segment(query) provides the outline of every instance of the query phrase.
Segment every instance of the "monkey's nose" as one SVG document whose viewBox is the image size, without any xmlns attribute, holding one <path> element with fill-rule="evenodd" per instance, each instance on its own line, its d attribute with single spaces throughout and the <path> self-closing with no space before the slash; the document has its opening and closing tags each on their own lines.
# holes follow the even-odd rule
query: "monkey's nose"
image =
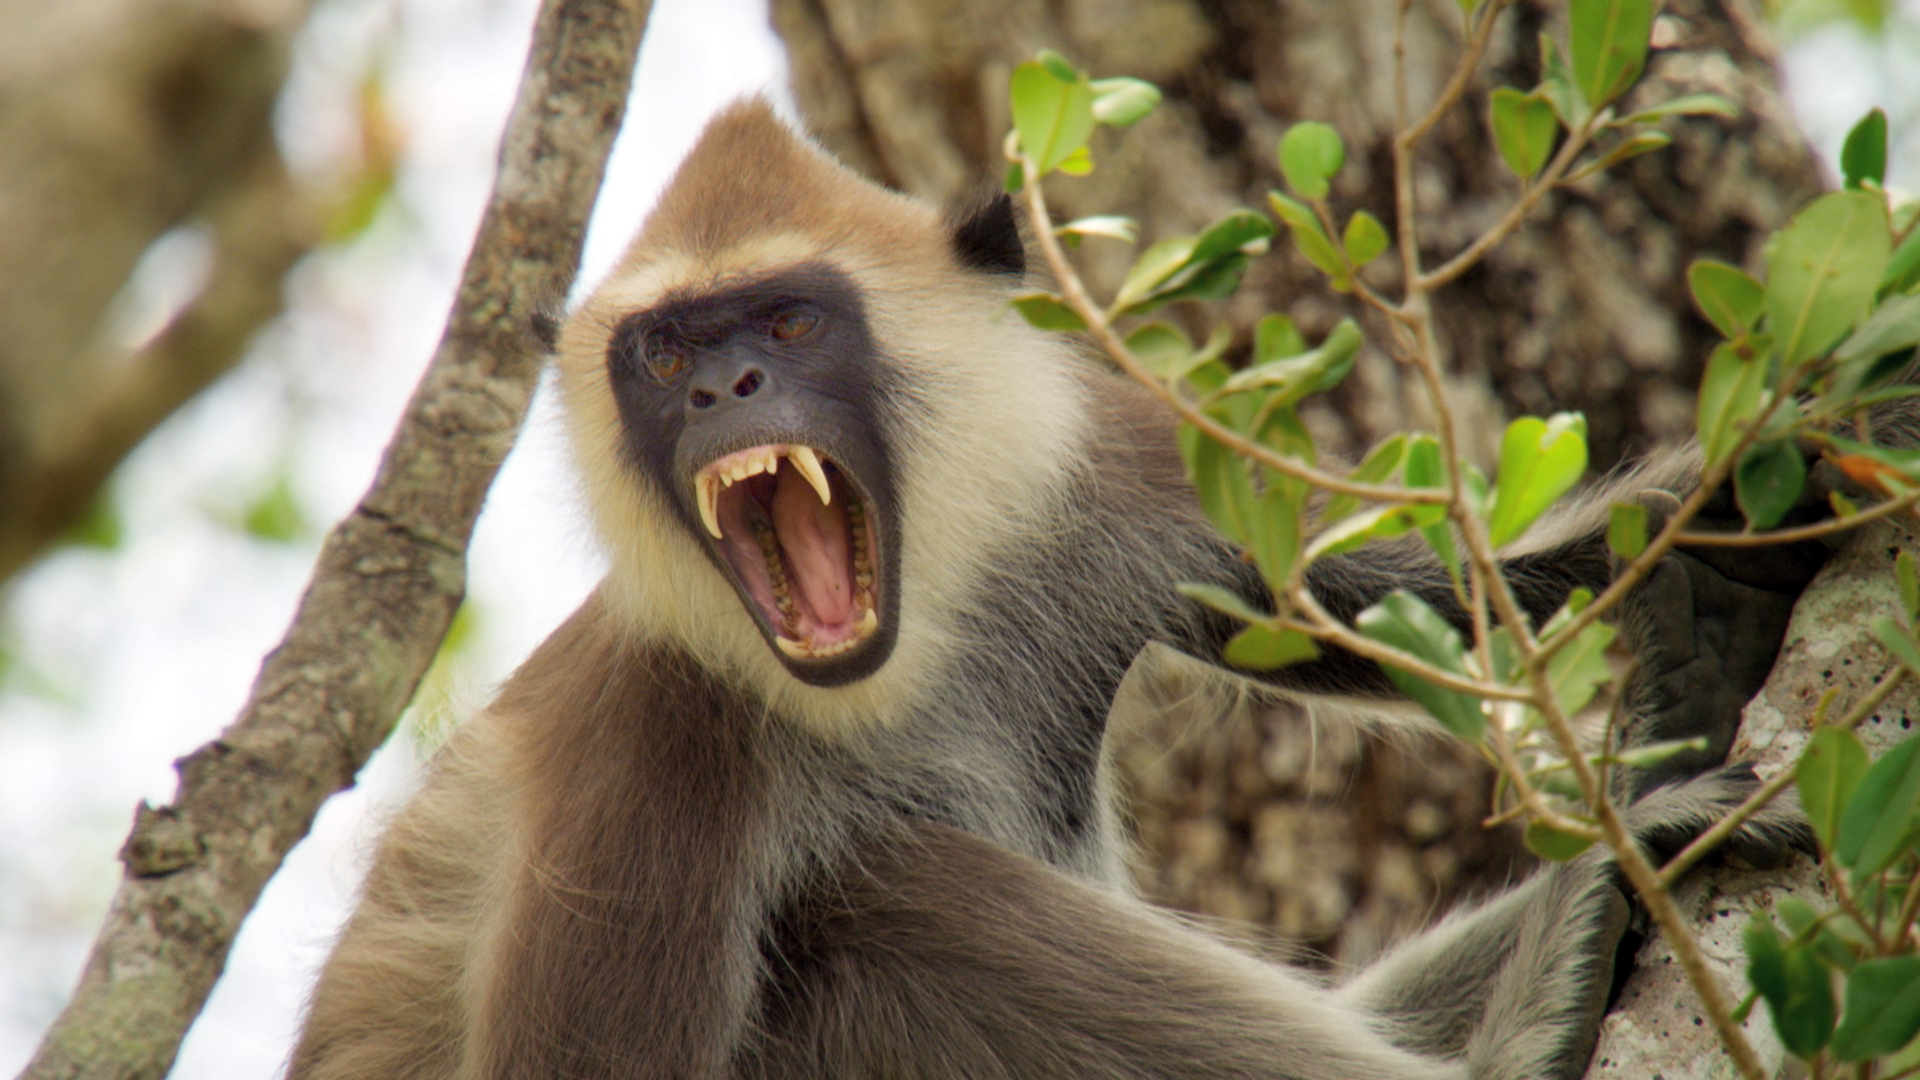
<svg viewBox="0 0 1920 1080">
<path fill-rule="evenodd" d="M 691 407 L 698 410 L 706 410 L 718 404 L 722 397 L 741 399 L 750 398 L 766 384 L 766 376 L 758 366 L 751 366 L 741 370 L 731 371 L 712 378 L 697 380 L 689 390 L 688 401 Z"/>
</svg>

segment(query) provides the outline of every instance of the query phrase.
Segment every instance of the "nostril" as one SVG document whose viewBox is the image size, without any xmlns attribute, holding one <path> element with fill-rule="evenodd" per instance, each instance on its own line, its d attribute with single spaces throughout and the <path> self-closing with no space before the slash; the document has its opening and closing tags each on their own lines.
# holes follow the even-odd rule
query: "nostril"
<svg viewBox="0 0 1920 1080">
<path fill-rule="evenodd" d="M 759 389 L 763 380 L 762 374 L 756 370 L 750 370 L 740 377 L 732 387 L 732 393 L 739 398 L 749 397 Z"/>
<path fill-rule="evenodd" d="M 711 407 L 717 399 L 715 395 L 709 391 L 702 389 L 694 389 L 689 396 L 690 402 L 695 409 L 705 409 Z"/>
</svg>

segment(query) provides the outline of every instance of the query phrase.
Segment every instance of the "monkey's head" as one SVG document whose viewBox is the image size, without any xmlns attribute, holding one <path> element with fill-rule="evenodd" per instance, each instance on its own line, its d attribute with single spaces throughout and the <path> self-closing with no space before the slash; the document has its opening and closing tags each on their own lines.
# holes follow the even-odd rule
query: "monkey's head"
<svg viewBox="0 0 1920 1080">
<path fill-rule="evenodd" d="M 1047 527 L 1040 507 L 1074 461 L 1084 410 L 1078 365 L 1066 348 L 1029 329 L 1006 307 L 1024 272 L 1024 249 L 1005 197 L 952 216 L 856 177 L 792 131 L 762 102 L 747 102 L 719 116 L 683 165 L 616 271 L 569 320 L 559 337 L 560 384 L 592 503 L 613 562 L 612 599 L 629 604 L 637 632 L 669 634 L 804 714 L 814 705 L 837 718 L 902 700 L 966 635 L 989 633 L 955 618 L 1002 546 Z"/>
</svg>

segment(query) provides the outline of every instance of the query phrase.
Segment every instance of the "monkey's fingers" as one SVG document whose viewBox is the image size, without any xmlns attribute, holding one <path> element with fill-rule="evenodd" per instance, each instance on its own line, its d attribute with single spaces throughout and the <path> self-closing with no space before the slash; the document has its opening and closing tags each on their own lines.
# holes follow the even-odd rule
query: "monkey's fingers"
<svg viewBox="0 0 1920 1080">
<path fill-rule="evenodd" d="M 1632 797 L 1703 772 L 1724 760 L 1737 732 L 1743 708 L 1765 683 L 1779 652 L 1798 592 L 1785 592 L 1732 578 L 1690 551 L 1674 551 L 1662 559 L 1628 599 L 1620 622 L 1639 659 L 1639 670 L 1629 691 L 1629 709 L 1619 742 L 1626 748 L 1670 740 L 1704 739 L 1704 748 L 1683 752 L 1633 774 L 1627 784 Z"/>
</svg>

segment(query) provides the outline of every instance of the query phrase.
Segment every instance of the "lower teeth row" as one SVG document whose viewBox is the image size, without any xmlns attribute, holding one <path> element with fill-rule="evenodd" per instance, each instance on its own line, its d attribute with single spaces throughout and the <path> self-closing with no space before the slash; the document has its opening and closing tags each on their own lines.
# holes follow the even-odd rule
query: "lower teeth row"
<svg viewBox="0 0 1920 1080">
<path fill-rule="evenodd" d="M 782 614 L 785 633 L 792 637 L 797 637 L 799 630 L 799 615 L 791 594 L 791 588 L 782 561 L 779 556 L 777 540 L 771 527 L 766 522 L 756 521 L 753 526 L 756 539 L 762 551 L 769 575 L 777 609 Z"/>
</svg>

